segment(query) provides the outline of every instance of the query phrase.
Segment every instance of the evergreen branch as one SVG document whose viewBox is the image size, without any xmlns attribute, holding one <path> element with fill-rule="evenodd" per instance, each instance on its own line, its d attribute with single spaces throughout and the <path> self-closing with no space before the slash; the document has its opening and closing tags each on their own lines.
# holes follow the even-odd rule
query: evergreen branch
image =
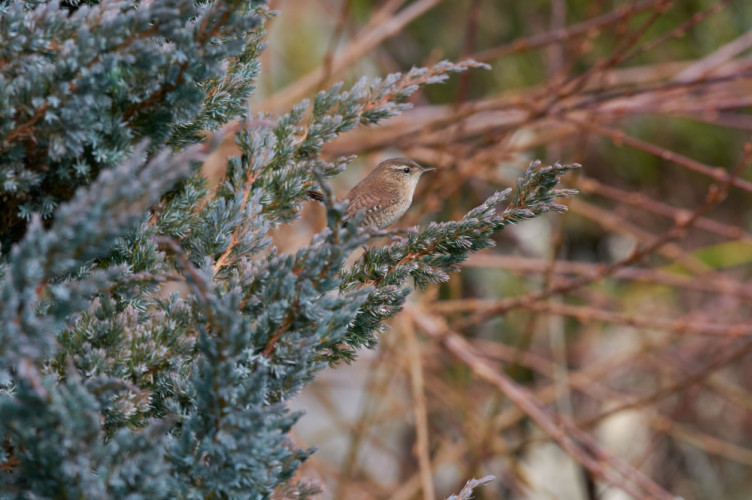
<svg viewBox="0 0 752 500">
<path fill-rule="evenodd" d="M 185 73 L 189 65 L 188 60 L 178 66 L 178 74 L 171 82 L 164 86 L 161 86 L 151 94 L 144 99 L 133 105 L 125 109 L 122 115 L 123 121 L 127 123 L 137 114 L 159 102 L 168 94 L 184 83 Z"/>
<path fill-rule="evenodd" d="M 424 85 L 444 82 L 448 77 L 449 73 L 461 72 L 473 68 L 490 70 L 490 66 L 484 63 L 480 63 L 470 59 L 456 63 L 452 63 L 448 61 L 442 61 L 429 68 L 414 68 L 403 77 L 391 88 L 374 100 L 365 104 L 361 111 L 364 117 L 365 123 L 370 123 L 371 118 L 369 114 L 379 110 L 390 103 L 401 101 L 411 94 L 419 87 Z M 388 81 L 395 75 L 391 75 L 385 79 Z"/>
<path fill-rule="evenodd" d="M 152 154 L 168 140 L 175 147 L 182 147 L 199 141 L 197 128 L 184 125 L 197 120 L 213 129 L 236 117 L 244 118 L 244 107 L 238 104 L 250 93 L 257 69 L 256 59 L 262 45 L 259 34 L 253 31 L 266 11 L 249 0 L 214 2 L 210 8 L 185 0 L 157 0 L 133 7 L 130 1 L 120 0 L 68 10 L 48 5 L 36 9 L 26 8 L 22 2 L 10 2 L 0 24 L 0 37 L 9 42 L 0 49 L 0 59 L 16 61 L 6 73 L 2 86 L 3 103 L 18 101 L 13 107 L 0 106 L 0 135 L 3 139 L 0 166 L 13 169 L 11 179 L 20 178 L 26 181 L 0 186 L 9 213 L 3 216 L 0 237 L 4 253 L 20 236 L 31 213 L 38 212 L 50 218 L 55 205 L 68 199 L 77 186 L 87 184 L 100 169 L 113 167 L 129 155 L 140 138 L 151 137 Z M 203 89 L 212 82 L 229 82 L 238 95 L 226 100 L 227 110 L 211 112 L 204 101 Z M 236 64 L 230 66 L 231 80 L 221 60 L 236 58 Z M 40 200 L 34 193 L 46 188 L 46 198 Z M 203 32 L 196 22 L 210 22 Z M 47 162 L 54 162 L 54 168 L 48 168 Z M 51 190 L 44 186 L 62 186 Z"/>
<path fill-rule="evenodd" d="M 289 308 L 287 316 L 282 324 L 278 327 L 262 350 L 262 355 L 266 357 L 270 357 L 276 343 L 280 338 L 292 325 L 296 317 L 296 311 L 298 307 L 298 298 L 295 298 Z"/>
<path fill-rule="evenodd" d="M 81 299 L 91 297 L 96 290 L 109 286 L 111 278 L 123 272 L 122 268 L 114 267 L 103 273 L 93 273 L 85 279 L 62 288 L 70 297 L 56 297 L 55 305 L 46 316 L 36 313 L 42 293 L 51 293 L 55 296 L 56 284 L 64 277 L 107 253 L 117 238 L 140 220 L 146 208 L 188 172 L 193 161 L 200 161 L 205 156 L 206 146 L 196 146 L 179 155 L 172 157 L 165 151 L 144 166 L 143 154 L 147 144 L 141 144 L 136 155 L 116 168 L 102 173 L 89 189 L 79 192 L 73 200 L 59 207 L 56 218 L 49 230 L 44 230 L 38 217 L 34 219 L 25 239 L 11 249 L 6 275 L 0 284 L 0 317 L 4 318 L 0 330 L 0 338 L 9 341 L 0 343 L 0 354 L 16 349 L 24 353 L 27 345 L 33 345 L 25 335 L 39 336 L 41 324 L 47 325 L 42 338 L 47 350 L 53 348 L 55 332 L 59 330 L 68 316 L 78 311 Z M 36 357 L 42 354 L 32 349 Z M 78 288 L 81 292 L 72 294 Z"/>
<path fill-rule="evenodd" d="M 99 497 L 142 493 L 151 497 L 268 497 L 310 453 L 284 444 L 296 417 L 284 405 L 328 364 L 352 360 L 358 347 L 373 346 L 385 319 L 399 311 L 409 291 L 403 284 L 412 275 L 419 285 L 442 280 L 464 254 L 490 244 L 489 235 L 515 217 L 497 221 L 495 207 L 505 195 L 498 195 L 457 223 L 438 224 L 389 246 L 393 260 L 372 249 L 359 281 L 343 270 L 348 256 L 370 238 L 356 223 L 341 227 L 343 203 L 335 203 L 327 179 L 344 170 L 352 157 L 326 162 L 319 158 L 324 144 L 359 125 L 375 124 L 410 107 L 406 99 L 424 85 L 442 82 L 452 73 L 485 66 L 471 61 L 439 64 L 372 81 L 362 79 L 346 91 L 340 83 L 274 120 L 266 116 L 248 119 L 244 105 L 257 77 L 266 8 L 245 0 L 202 2 L 161 0 L 135 6 L 124 0 L 74 9 L 62 16 L 54 6 L 37 10 L 39 38 L 54 57 L 43 59 L 25 78 L 39 78 L 37 87 L 16 76 L 8 89 L 25 88 L 29 97 L 11 113 L 0 107 L 0 135 L 27 139 L 22 149 L 0 151 L 0 161 L 9 166 L 7 189 L 22 189 L 19 200 L 41 186 L 76 173 L 64 192 L 45 200 L 51 220 L 46 230 L 36 215 L 0 270 L 0 408 L 4 415 L 0 431 L 5 443 L 0 463 L 18 478 L 41 477 L 30 486 L 14 482 L 37 496 Z M 308 192 L 316 185 L 323 194 L 330 226 L 292 256 L 273 250 L 258 256 L 269 244 L 269 231 L 297 217 Z M 229 160 L 226 178 L 211 197 L 197 167 L 212 145 L 187 147 L 181 155 L 155 152 L 167 143 L 174 150 L 204 141 L 199 132 L 220 127 L 233 118 L 243 121 L 236 136 L 242 155 Z M 554 209 L 546 173 L 535 172 L 519 188 L 519 219 Z M 48 442 L 60 442 L 66 460 L 42 468 Z M 187 285 L 190 293 L 166 297 L 156 286 L 177 280 Z M 125 480 L 120 476 L 131 462 L 138 471 Z M 23 11 L 12 6 L 13 19 L 25 20 Z M 140 136 L 150 136 L 153 142 L 137 145 Z M 6 366 L 19 368 L 5 378 Z"/>
<path fill-rule="evenodd" d="M 474 489 L 487 484 L 494 480 L 496 478 L 493 476 L 486 476 L 479 479 L 472 479 L 468 480 L 462 489 L 458 494 L 449 496 L 446 500 L 470 500 Z"/>
<path fill-rule="evenodd" d="M 223 254 L 218 258 L 213 267 L 214 274 L 216 274 L 224 265 L 230 255 L 238 243 L 238 234 L 241 226 L 239 225 L 233 232 L 229 245 Z M 251 189 L 258 176 L 258 174 L 249 170 L 247 173 L 247 179 L 243 193 L 243 200 L 240 207 L 240 212 L 244 214 L 251 193 Z"/>
<path fill-rule="evenodd" d="M 687 229 L 691 227 L 712 208 L 724 200 L 740 174 L 752 157 L 752 143 L 746 143 L 740 160 L 731 171 L 724 175 L 721 183 L 711 185 L 706 194 L 705 201 L 692 212 L 677 219 L 672 227 L 643 247 L 638 246 L 626 257 L 610 264 L 601 267 L 596 273 L 576 279 L 568 280 L 542 290 L 530 292 L 524 296 L 504 301 L 496 306 L 474 314 L 460 320 L 453 327 L 458 328 L 465 328 L 471 325 L 479 323 L 494 315 L 502 314 L 509 310 L 545 299 L 554 295 L 575 290 L 592 283 L 598 282 L 622 269 L 643 259 L 668 243 L 684 235 Z"/>
<path fill-rule="evenodd" d="M 7 134 L 3 144 L 10 145 L 18 138 L 33 135 L 33 127 L 50 109 L 50 104 L 48 102 L 36 108 L 35 108 L 30 119 L 26 122 L 14 128 Z M 90 60 L 85 62 L 71 78 L 67 86 L 67 94 L 75 92 L 81 85 L 86 73 L 90 72 L 98 63 L 99 65 L 106 52 L 98 52 Z M 157 28 L 154 26 L 128 37 L 126 40 L 110 48 L 110 52 L 118 52 L 130 46 L 134 43 L 139 40 L 147 39 L 157 34 Z M 66 93 L 60 94 L 50 93 L 47 97 L 48 101 L 52 97 L 59 99 L 63 99 Z M 56 56 L 63 59 L 66 55 L 58 52 Z M 17 114 L 21 112 L 21 109 L 17 109 Z"/>
<path fill-rule="evenodd" d="M 3 142 L 3 144 L 11 145 L 18 138 L 31 136 L 34 125 L 45 116 L 45 114 L 49 108 L 49 104 L 45 104 L 37 108 L 35 108 L 30 118 L 25 122 L 15 127 L 8 132 Z M 21 111 L 18 109 L 17 114 Z"/>
<path fill-rule="evenodd" d="M 511 189 L 496 193 L 457 222 L 441 223 L 431 223 L 425 231 L 398 240 L 383 248 L 369 250 L 351 269 L 345 283 L 356 282 L 378 286 L 384 283 L 393 284 L 395 275 L 406 269 L 419 280 L 418 267 L 407 265 L 416 261 L 440 266 L 447 270 L 455 270 L 454 266 L 467 258 L 468 253 L 494 244 L 489 238 L 492 233 L 502 230 L 505 226 L 525 220 L 549 211 L 562 212 L 567 208 L 552 201 L 556 198 L 572 196 L 577 191 L 553 189 L 558 182 L 560 175 L 574 168 L 579 168 L 578 164 L 562 166 L 558 164 L 540 169 L 540 161 L 532 162 L 518 182 L 513 201 L 497 216 L 494 208 L 512 193 Z M 379 267 L 389 262 L 388 267 Z M 421 287 L 422 281 L 415 282 Z"/>
<path fill-rule="evenodd" d="M 321 86 L 343 70 L 352 67 L 362 56 L 385 40 L 399 33 L 401 29 L 423 13 L 438 4 L 442 0 L 422 0 L 414 3 L 403 9 L 393 18 L 392 15 L 402 2 L 390 2 L 383 5 L 370 19 L 368 23 L 342 54 L 338 54 L 334 59 L 325 63 L 278 92 L 269 99 L 266 109 L 273 111 L 281 109 L 285 109 L 301 99 L 312 91 Z"/>
<path fill-rule="evenodd" d="M 465 260 L 470 253 L 493 245 L 492 235 L 508 225 L 532 218 L 547 212 L 563 212 L 567 208 L 554 202 L 555 198 L 572 196 L 576 191 L 556 188 L 561 175 L 579 165 L 556 165 L 543 167 L 536 161 L 531 164 L 519 180 L 514 191 L 508 190 L 494 194 L 481 205 L 472 210 L 458 222 L 432 223 L 424 230 L 396 240 L 384 247 L 368 249 L 350 268 L 342 271 L 340 292 L 363 286 L 373 287 L 368 299 L 350 326 L 348 334 L 340 348 L 351 353 L 360 346 L 373 344 L 383 321 L 399 312 L 409 289 L 403 287 L 410 276 L 418 287 L 424 287 L 432 283 L 448 281 L 448 272 L 457 270 L 457 265 Z M 511 194 L 512 198 L 508 206 L 498 214 L 496 207 Z"/>
<path fill-rule="evenodd" d="M 201 218 L 220 221 L 205 229 L 214 231 L 231 229 L 233 235 L 228 241 L 220 234 L 202 232 L 193 236 L 200 238 L 200 242 L 188 242 L 193 249 L 191 257 L 196 262 L 208 254 L 215 258 L 214 268 L 216 272 L 228 267 L 229 255 L 247 256 L 261 248 L 262 234 L 252 229 L 262 221 L 266 223 L 263 227 L 268 230 L 297 217 L 302 203 L 309 197 L 310 187 L 341 171 L 350 159 L 344 157 L 332 164 L 317 159 L 323 144 L 360 124 L 373 124 L 398 114 L 410 105 L 403 102 L 423 85 L 444 82 L 449 74 L 486 65 L 469 60 L 457 64 L 443 61 L 429 68 L 414 68 L 405 74 L 395 73 L 373 83 L 364 78 L 347 91 L 342 91 L 342 83 L 334 85 L 330 90 L 320 92 L 312 102 L 304 101 L 278 120 L 274 126 L 261 126 L 238 133 L 236 141 L 242 152 L 241 157 L 230 160 L 225 182 L 202 213 Z M 247 211 L 248 181 L 253 178 L 250 189 L 264 194 L 252 216 L 240 216 Z M 249 235 L 241 244 L 239 234 Z M 316 171 L 322 178 L 316 180 Z M 257 121 L 263 123 L 261 116 Z"/>
</svg>

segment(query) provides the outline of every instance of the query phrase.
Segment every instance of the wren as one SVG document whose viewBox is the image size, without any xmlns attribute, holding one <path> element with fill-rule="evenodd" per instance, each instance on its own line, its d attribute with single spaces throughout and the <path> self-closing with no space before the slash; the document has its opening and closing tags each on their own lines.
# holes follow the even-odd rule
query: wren
<svg viewBox="0 0 752 500">
<path fill-rule="evenodd" d="M 380 162 L 369 175 L 352 188 L 345 198 L 349 202 L 345 214 L 345 220 L 350 219 L 361 210 L 365 213 L 361 225 L 365 227 L 374 226 L 379 229 L 384 229 L 398 220 L 407 210 L 411 204 L 413 195 L 420 176 L 425 172 L 435 170 L 433 167 L 424 167 L 407 158 L 394 158 Z M 307 193 L 310 198 L 319 201 L 323 201 L 322 193 L 310 189 Z"/>
<path fill-rule="evenodd" d="M 349 219 L 362 210 L 364 215 L 361 225 L 365 227 L 372 226 L 383 229 L 395 223 L 410 207 L 415 189 L 420 177 L 424 172 L 435 170 L 431 167 L 424 167 L 407 158 L 393 158 L 381 162 L 371 171 L 369 175 L 352 188 L 345 198 L 349 203 L 346 209 L 345 216 Z"/>
</svg>

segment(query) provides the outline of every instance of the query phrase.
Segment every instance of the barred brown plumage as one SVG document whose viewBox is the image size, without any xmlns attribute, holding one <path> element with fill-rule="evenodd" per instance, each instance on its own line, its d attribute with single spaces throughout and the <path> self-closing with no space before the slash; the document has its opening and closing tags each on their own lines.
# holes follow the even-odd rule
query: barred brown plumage
<svg viewBox="0 0 752 500">
<path fill-rule="evenodd" d="M 344 197 L 349 201 L 345 214 L 347 219 L 354 217 L 361 209 L 364 213 L 362 226 L 374 226 L 380 229 L 384 229 L 398 220 L 407 210 L 411 204 L 415 188 L 420 177 L 424 172 L 436 170 L 432 167 L 424 167 L 407 158 L 393 158 L 380 163 Z M 323 195 L 317 191 L 307 191 L 308 196 L 318 201 L 323 201 Z"/>
</svg>

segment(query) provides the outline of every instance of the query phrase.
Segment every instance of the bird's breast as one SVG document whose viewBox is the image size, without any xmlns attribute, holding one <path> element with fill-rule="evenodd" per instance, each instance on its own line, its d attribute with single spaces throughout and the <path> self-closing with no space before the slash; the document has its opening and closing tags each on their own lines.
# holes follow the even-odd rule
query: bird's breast
<svg viewBox="0 0 752 500">
<path fill-rule="evenodd" d="M 349 204 L 345 214 L 350 218 L 362 210 L 364 214 L 363 225 L 368 226 L 373 225 L 382 229 L 396 222 L 408 209 L 412 200 L 412 192 L 405 193 L 401 186 L 395 186 L 387 184 L 378 186 L 370 185 L 358 185 L 348 194 Z"/>
</svg>

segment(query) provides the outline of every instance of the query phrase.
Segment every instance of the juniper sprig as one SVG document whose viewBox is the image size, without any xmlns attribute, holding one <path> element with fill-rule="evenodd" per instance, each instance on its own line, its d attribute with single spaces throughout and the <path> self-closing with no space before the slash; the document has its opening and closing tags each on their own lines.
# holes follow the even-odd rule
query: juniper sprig
<svg viewBox="0 0 752 500">
<path fill-rule="evenodd" d="M 418 287 L 445 280 L 470 253 L 492 244 L 491 235 L 509 224 L 562 208 L 553 199 L 571 193 L 554 188 L 567 167 L 531 166 L 504 210 L 497 207 L 510 193 L 498 193 L 457 222 L 436 223 L 382 247 L 374 247 L 348 268 L 347 257 L 372 237 L 356 223 L 341 227 L 345 204 L 333 202 L 328 179 L 342 171 L 353 158 L 323 161 L 321 146 L 357 126 L 377 124 L 409 107 L 405 100 L 421 86 L 444 81 L 452 73 L 484 66 L 472 61 L 439 64 L 373 80 L 362 79 L 348 89 L 340 83 L 278 116 L 248 114 L 246 100 L 254 90 L 268 9 L 257 1 L 117 0 L 102 2 L 6 1 L 0 19 L 0 196 L 2 200 L 0 282 L 0 485 L 3 495 L 21 497 L 269 498 L 276 488 L 295 489 L 303 499 L 312 488 L 294 484 L 293 473 L 312 451 L 297 449 L 288 436 L 298 417 L 286 404 L 328 364 L 351 360 L 360 348 L 374 346 L 386 320 L 401 310 L 410 276 Z M 268 232 L 296 219 L 311 188 L 322 192 L 329 226 L 292 255 L 273 249 Z M 229 126 L 241 153 L 227 160 L 227 173 L 217 189 L 208 189 L 199 167 L 214 143 L 204 137 Z M 166 293 L 168 284 L 177 284 L 181 293 Z"/>
</svg>

